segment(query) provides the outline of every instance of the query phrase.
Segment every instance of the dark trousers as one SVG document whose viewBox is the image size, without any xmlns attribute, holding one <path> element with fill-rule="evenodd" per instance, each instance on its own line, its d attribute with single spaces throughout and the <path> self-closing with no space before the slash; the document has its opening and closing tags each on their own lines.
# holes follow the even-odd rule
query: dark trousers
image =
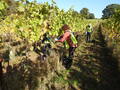
<svg viewBox="0 0 120 90">
<path fill-rule="evenodd" d="M 70 47 L 69 50 L 69 58 L 71 58 L 71 60 L 74 56 L 74 54 L 76 47 Z"/>
<path fill-rule="evenodd" d="M 73 61 L 74 53 L 74 52 L 76 48 L 74 47 L 70 47 L 69 50 L 69 57 L 65 58 L 65 65 L 66 69 L 69 69 L 71 66 Z"/>
<path fill-rule="evenodd" d="M 86 41 L 89 42 L 91 38 L 91 33 L 89 32 L 87 32 Z"/>
<path fill-rule="evenodd" d="M 50 54 L 49 50 L 51 47 L 52 46 L 48 43 L 49 44 L 44 44 L 46 45 L 42 47 L 41 51 L 43 54 L 41 57 L 42 61 L 43 59 L 44 61 L 47 56 L 48 55 Z"/>
</svg>

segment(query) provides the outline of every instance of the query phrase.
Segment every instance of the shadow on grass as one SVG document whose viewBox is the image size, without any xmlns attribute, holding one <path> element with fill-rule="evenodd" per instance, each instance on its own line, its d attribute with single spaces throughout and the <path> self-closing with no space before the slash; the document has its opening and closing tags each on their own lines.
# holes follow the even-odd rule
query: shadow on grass
<svg viewBox="0 0 120 90">
<path fill-rule="evenodd" d="M 83 90 L 120 90 L 120 73 L 118 65 L 119 64 L 118 59 L 113 56 L 113 53 L 111 49 L 107 47 L 107 44 L 101 31 L 101 30 L 100 26 L 97 32 L 97 41 L 94 41 L 95 44 L 90 48 L 86 48 L 86 49 L 95 54 L 91 54 L 91 53 L 88 55 L 78 56 L 79 61 L 74 64 L 80 70 L 72 69 L 70 73 L 71 76 L 69 77 L 71 81 L 72 80 L 77 80 L 79 84 L 78 83 L 78 87 L 82 89 Z M 98 41 L 100 42 L 97 42 Z"/>
<path fill-rule="evenodd" d="M 3 75 L 4 80 L 3 78 L 3 85 L 2 83 L 3 87 L 3 90 L 27 90 L 25 89 L 30 90 L 34 90 L 36 89 L 38 85 L 38 81 L 37 77 L 39 73 L 38 71 L 37 64 L 34 63 L 29 60 L 27 60 L 23 62 L 18 65 L 14 65 L 13 67 L 9 65 L 7 68 L 7 72 Z"/>
</svg>

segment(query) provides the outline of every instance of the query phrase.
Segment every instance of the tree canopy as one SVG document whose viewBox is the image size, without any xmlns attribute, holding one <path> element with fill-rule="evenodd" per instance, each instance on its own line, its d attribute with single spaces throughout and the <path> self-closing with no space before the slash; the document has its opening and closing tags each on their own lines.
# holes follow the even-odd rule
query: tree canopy
<svg viewBox="0 0 120 90">
<path fill-rule="evenodd" d="M 84 8 L 80 10 L 80 14 L 83 15 L 81 16 L 87 19 L 94 19 L 95 17 L 93 13 L 90 13 L 88 8 Z"/>
<path fill-rule="evenodd" d="M 115 14 L 116 9 L 117 10 L 120 10 L 120 5 L 118 4 L 111 4 L 107 6 L 106 7 L 102 12 L 103 13 L 102 18 L 105 19 L 109 18 L 114 14 Z"/>
</svg>

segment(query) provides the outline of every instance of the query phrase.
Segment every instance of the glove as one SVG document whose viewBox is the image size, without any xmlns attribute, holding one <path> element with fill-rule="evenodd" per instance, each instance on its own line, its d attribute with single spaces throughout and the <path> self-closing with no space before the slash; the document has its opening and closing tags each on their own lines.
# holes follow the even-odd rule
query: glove
<svg viewBox="0 0 120 90">
<path fill-rule="evenodd" d="M 59 39 L 55 38 L 55 42 L 56 41 Z"/>
</svg>

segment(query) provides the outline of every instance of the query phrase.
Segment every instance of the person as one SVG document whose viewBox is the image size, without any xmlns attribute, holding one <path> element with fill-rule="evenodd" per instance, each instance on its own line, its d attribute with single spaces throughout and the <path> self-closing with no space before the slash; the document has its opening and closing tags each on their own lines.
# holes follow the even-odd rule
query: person
<svg viewBox="0 0 120 90">
<path fill-rule="evenodd" d="M 61 29 L 62 30 L 64 31 L 63 35 L 59 37 L 59 39 L 55 41 L 58 42 L 63 42 L 65 46 L 69 51 L 69 57 L 68 55 L 69 62 L 67 62 L 72 64 L 73 59 L 75 50 L 77 46 L 77 41 L 75 37 L 71 31 L 69 26 L 66 24 L 64 24 Z M 70 66 L 72 65 L 68 66 L 68 69 Z"/>
<path fill-rule="evenodd" d="M 49 52 L 48 52 L 51 47 L 51 42 L 50 44 L 51 41 L 49 37 L 48 38 L 47 33 L 45 33 L 43 37 L 42 43 L 43 45 L 41 49 L 42 55 L 43 53 L 42 60 L 46 60 L 44 59 L 48 56 L 46 55 L 49 55 Z"/>
<path fill-rule="evenodd" d="M 45 59 L 49 53 L 48 51 L 51 47 L 51 42 L 52 42 L 49 34 L 50 28 L 50 26 L 49 21 L 45 21 L 44 23 L 44 27 L 43 28 L 44 34 L 41 36 L 43 37 L 41 41 L 43 45 L 41 49 L 42 55 L 41 59 L 44 60 L 45 60 Z"/>
<path fill-rule="evenodd" d="M 91 40 L 91 34 L 93 30 L 91 23 L 90 25 L 89 23 L 86 27 L 86 42 L 90 42 Z"/>
</svg>

